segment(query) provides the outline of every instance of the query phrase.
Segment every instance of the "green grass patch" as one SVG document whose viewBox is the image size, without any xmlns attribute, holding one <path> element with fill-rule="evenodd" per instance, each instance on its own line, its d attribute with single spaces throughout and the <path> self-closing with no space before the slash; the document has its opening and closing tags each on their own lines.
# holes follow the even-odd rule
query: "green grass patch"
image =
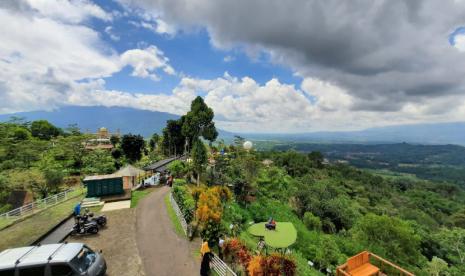
<svg viewBox="0 0 465 276">
<path fill-rule="evenodd" d="M 165 203 L 168 215 L 172 222 L 175 229 L 175 232 L 179 235 L 183 237 L 187 237 L 186 236 L 183 229 L 181 224 L 177 216 L 175 211 L 171 205 L 169 195 L 168 193 L 164 198 Z"/>
<path fill-rule="evenodd" d="M 1 230 L 7 227 L 16 223 L 18 223 L 38 214 L 39 213 L 44 211 L 48 209 L 49 208 L 53 208 L 57 205 L 53 205 L 48 207 L 47 207 L 33 212 L 18 219 L 13 217 L 8 218 L 4 218 L 4 217 L 0 218 L 0 230 Z M 82 198 L 85 193 L 85 188 L 81 187 L 80 187 L 78 188 L 77 188 L 73 191 L 67 194 L 67 196 L 68 200 L 77 197 Z M 62 202 L 58 204 L 62 204 L 64 202 Z M 43 206 L 38 207 L 41 208 L 45 206 Z"/>
<path fill-rule="evenodd" d="M 72 213 L 74 206 L 83 198 L 83 194 L 75 197 L 30 216 L 23 220 L 19 221 L 8 227 L 0 231 L 0 251 L 8 248 L 26 246 L 38 239 L 42 235 L 48 231 Z"/>
<path fill-rule="evenodd" d="M 151 189 L 146 189 L 142 190 L 138 190 L 132 191 L 131 200 L 131 208 L 135 208 L 141 199 L 147 195 L 153 190 Z"/>
<path fill-rule="evenodd" d="M 2 229 L 11 224 L 14 223 L 15 220 L 10 218 L 2 218 L 4 217 L 0 218 L 0 229 Z"/>
</svg>

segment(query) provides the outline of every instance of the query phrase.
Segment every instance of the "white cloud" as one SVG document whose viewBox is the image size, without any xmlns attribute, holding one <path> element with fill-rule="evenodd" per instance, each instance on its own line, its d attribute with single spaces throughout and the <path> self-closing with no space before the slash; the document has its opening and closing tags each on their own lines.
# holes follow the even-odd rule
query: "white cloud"
<svg viewBox="0 0 465 276">
<path fill-rule="evenodd" d="M 156 25 L 155 30 L 157 33 L 162 34 L 174 35 L 176 32 L 176 28 L 172 25 L 169 24 L 163 20 L 159 18 L 158 18 L 154 21 L 156 21 Z"/>
<path fill-rule="evenodd" d="M 104 33 L 107 33 L 110 38 L 115 41 L 119 41 L 120 40 L 120 36 L 119 36 L 115 34 L 114 35 L 113 27 L 111 26 L 107 26 L 104 31 L 106 32 Z"/>
<path fill-rule="evenodd" d="M 454 40 L 454 47 L 455 47 L 461 51 L 465 51 L 465 34 L 462 33 L 460 34 L 455 35 Z"/>
<path fill-rule="evenodd" d="M 79 23 L 91 17 L 98 18 L 106 21 L 110 21 L 112 19 L 112 15 L 106 12 L 99 6 L 86 0 L 74 0 L 70 1 L 66 0 L 26 0 L 27 4 L 32 8 L 38 11 L 42 15 L 50 18 L 59 20 L 64 22 L 73 23 Z"/>
<path fill-rule="evenodd" d="M 443 122 L 453 120 L 459 120 L 465 116 L 465 97 L 445 97 L 439 102 L 410 103 L 398 112 L 385 112 L 357 111 L 352 108 L 353 98 L 343 89 L 333 84 L 325 82 L 315 78 L 306 78 L 302 80 L 301 89 L 297 88 L 293 85 L 285 84 L 276 79 L 272 79 L 262 85 L 250 77 L 236 78 L 226 73 L 223 77 L 212 79 L 201 79 L 184 77 L 171 93 L 155 95 L 145 94 L 133 94 L 120 91 L 90 90 L 83 90 L 78 93 L 74 93 L 67 104 L 89 105 L 124 106 L 142 109 L 167 112 L 181 115 L 189 110 L 190 102 L 198 95 L 202 95 L 208 105 L 212 107 L 215 113 L 215 120 L 220 128 L 232 131 L 243 132 L 299 132 L 325 130 L 353 130 L 376 126 L 425 122 Z M 443 111 L 447 106 L 448 112 Z"/>
<path fill-rule="evenodd" d="M 157 47 L 152 45 L 145 49 L 135 49 L 129 50 L 125 52 L 121 55 L 121 61 L 123 66 L 128 65 L 133 66 L 133 71 L 131 75 L 144 78 L 150 78 L 156 81 L 160 79 L 156 72 L 157 70 L 161 69 L 167 74 L 174 75 L 175 73 L 174 69 L 168 64 L 169 60 Z"/>
<path fill-rule="evenodd" d="M 235 60 L 235 57 L 230 55 L 228 55 L 224 57 L 223 60 L 223 61 L 227 63 L 231 62 Z"/>
<path fill-rule="evenodd" d="M 97 8 L 86 8 L 87 13 L 82 12 L 74 16 L 73 23 L 64 21 L 60 18 L 56 18 L 54 10 L 55 6 L 48 7 L 40 1 L 36 1 L 36 9 L 31 10 L 27 2 L 20 2 L 20 6 L 12 5 L 0 5 L 0 31 L 1 35 L 0 52 L 0 113 L 46 109 L 51 109 L 70 102 L 73 97 L 73 93 L 85 93 L 82 91 L 91 91 L 104 90 L 104 83 L 102 79 L 120 71 L 123 67 L 128 65 L 134 67 L 134 76 L 149 77 L 159 80 L 159 74 L 155 74 L 156 71 L 163 71 L 168 74 L 175 74 L 174 70 L 168 63 L 168 59 L 154 46 L 150 46 L 144 49 L 135 49 L 126 51 L 121 56 L 101 41 L 100 34 L 87 26 L 74 23 L 89 17 L 97 17 L 101 16 Z M 78 7 L 92 5 L 85 1 L 72 1 L 68 4 Z M 111 26 L 106 31 L 111 33 Z M 65 3 L 64 12 L 68 8 Z"/>
<path fill-rule="evenodd" d="M 138 22 L 134 21 L 129 21 L 129 23 L 139 28 L 144 28 L 152 31 L 159 34 L 166 34 L 171 36 L 175 34 L 176 34 L 176 29 L 174 26 L 167 23 L 161 19 L 159 18 L 147 18 L 147 19 L 152 21 L 142 21 Z"/>
</svg>

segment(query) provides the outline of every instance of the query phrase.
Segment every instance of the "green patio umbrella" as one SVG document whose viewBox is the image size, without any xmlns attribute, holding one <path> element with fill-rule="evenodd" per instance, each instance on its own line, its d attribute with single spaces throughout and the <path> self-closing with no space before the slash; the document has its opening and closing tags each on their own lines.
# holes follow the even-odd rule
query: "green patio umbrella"
<svg viewBox="0 0 465 276">
<path fill-rule="evenodd" d="M 265 228 L 266 221 L 265 222 L 257 223 L 253 225 L 248 228 L 248 232 L 254 236 L 264 237 L 265 243 L 269 246 L 275 248 L 286 248 L 290 246 L 296 242 L 297 232 L 293 224 L 289 222 L 276 222 L 276 230 L 269 230 Z"/>
</svg>

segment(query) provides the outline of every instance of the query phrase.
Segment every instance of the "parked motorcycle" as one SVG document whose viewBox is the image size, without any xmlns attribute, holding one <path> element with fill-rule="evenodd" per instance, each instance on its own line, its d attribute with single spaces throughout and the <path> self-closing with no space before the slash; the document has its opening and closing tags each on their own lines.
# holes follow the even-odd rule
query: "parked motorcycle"
<svg viewBox="0 0 465 276">
<path fill-rule="evenodd" d="M 91 221 L 95 221 L 99 226 L 104 227 L 107 223 L 107 219 L 105 215 L 99 215 L 95 217 L 94 216 L 94 215 L 91 211 L 88 215 Z"/>
<path fill-rule="evenodd" d="M 82 216 L 85 221 L 94 221 L 99 225 L 97 226 L 104 227 L 107 223 L 107 219 L 105 215 L 99 215 L 95 217 L 93 213 L 88 210 L 90 209 L 86 209 L 85 212 L 86 213 Z"/>
<path fill-rule="evenodd" d="M 86 222 L 81 216 L 77 216 L 76 218 L 76 222 L 72 229 L 71 230 L 70 234 L 72 235 L 81 234 L 97 234 L 99 230 L 98 224 L 94 221 L 90 221 Z"/>
</svg>

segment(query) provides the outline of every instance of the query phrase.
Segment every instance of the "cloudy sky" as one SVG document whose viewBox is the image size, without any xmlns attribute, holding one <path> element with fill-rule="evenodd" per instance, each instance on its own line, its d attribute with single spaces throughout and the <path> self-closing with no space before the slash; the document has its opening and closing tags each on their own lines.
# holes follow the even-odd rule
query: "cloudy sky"
<svg viewBox="0 0 465 276">
<path fill-rule="evenodd" d="M 465 121 L 465 0 L 389 0 L 339 1 L 327 0 L 217 0 L 213 1 L 197 0 L 2 0 L 0 4 L 0 113 L 37 110 L 49 110 L 68 105 L 91 105 L 122 106 L 180 114 L 186 112 L 192 99 L 199 94 L 215 110 L 217 124 L 222 128 L 233 131 L 262 132 L 297 132 L 327 130 L 347 130 L 386 125 L 431 122 Z"/>
</svg>

